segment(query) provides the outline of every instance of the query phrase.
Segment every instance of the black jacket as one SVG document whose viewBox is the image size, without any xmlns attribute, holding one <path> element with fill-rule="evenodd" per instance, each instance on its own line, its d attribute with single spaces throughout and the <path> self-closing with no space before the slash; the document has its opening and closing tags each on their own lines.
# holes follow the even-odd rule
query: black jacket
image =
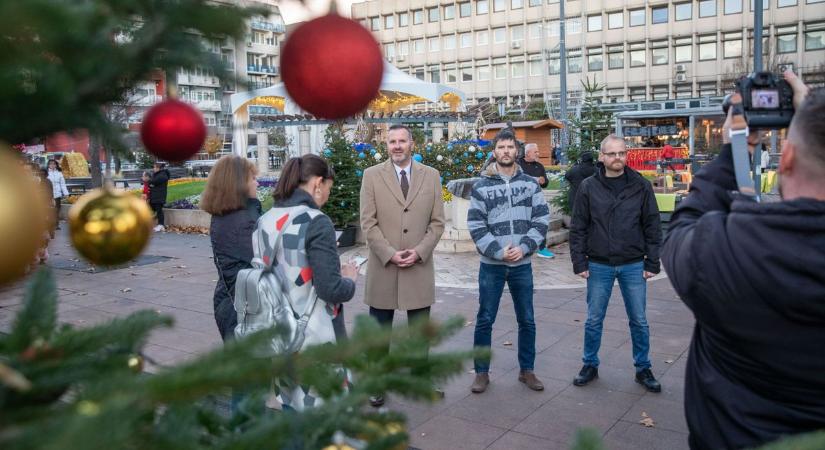
<svg viewBox="0 0 825 450">
<path fill-rule="evenodd" d="M 253 256 L 252 243 L 252 234 L 256 227 L 257 220 L 261 214 L 261 203 L 256 199 L 249 199 L 246 208 L 237 210 L 221 216 L 212 216 L 210 228 L 210 238 L 213 250 L 214 262 L 219 274 L 213 298 L 214 315 L 221 337 L 225 340 L 234 338 L 234 330 L 237 323 L 237 316 L 234 307 L 234 290 L 237 274 L 240 270 L 250 268 Z"/>
<path fill-rule="evenodd" d="M 544 165 L 537 161 L 528 162 L 523 158 L 518 159 L 518 163 L 524 173 L 533 177 L 537 179 L 537 183 L 539 177 L 544 177 L 544 182 L 540 184 L 541 188 L 545 188 L 548 186 L 549 182 L 544 166 Z"/>
<path fill-rule="evenodd" d="M 170 178 L 170 172 L 166 169 L 162 169 L 157 172 L 153 173 L 149 183 L 150 190 L 149 195 L 149 203 L 160 204 L 165 204 L 167 195 L 167 184 Z"/>
<path fill-rule="evenodd" d="M 571 211 L 573 210 L 577 192 L 579 187 L 583 181 L 596 173 L 596 167 L 593 161 L 592 153 L 588 152 L 582 155 L 582 161 L 574 165 L 571 169 L 566 172 L 564 176 L 570 185 L 570 188 L 568 192 L 568 199 Z"/>
<path fill-rule="evenodd" d="M 319 214 L 310 223 L 307 229 L 305 246 L 309 265 L 312 270 L 312 281 L 318 297 L 328 303 L 339 305 L 339 313 L 333 321 L 336 336 L 339 340 L 346 338 L 344 319 L 343 303 L 349 301 L 355 294 L 355 284 L 351 279 L 342 277 L 340 269 L 340 260 L 337 248 L 337 241 L 333 224 L 330 218 L 324 214 Z M 289 199 L 275 202 L 274 207 L 290 207 L 304 204 L 314 209 L 318 209 L 310 194 L 298 187 Z"/>
<path fill-rule="evenodd" d="M 651 184 L 633 169 L 625 168 L 627 183 L 617 197 L 606 182 L 604 166 L 599 162 L 597 174 L 583 181 L 577 193 L 570 232 L 570 248 L 575 274 L 588 270 L 588 261 L 612 265 L 622 265 L 644 260 L 644 270 L 657 274 L 660 270 L 659 254 L 662 236 L 658 208 Z"/>
<path fill-rule="evenodd" d="M 687 364 L 685 386 L 685 407 L 692 447 L 705 449 L 753 447 L 785 435 L 825 428 L 825 202 L 806 199 L 758 204 L 746 199 L 732 200 L 729 192 L 736 189 L 730 145 L 724 145 L 719 156 L 696 174 L 690 193 L 674 213 L 663 251 L 663 262 L 674 288 L 695 316 L 696 323 Z"/>
</svg>

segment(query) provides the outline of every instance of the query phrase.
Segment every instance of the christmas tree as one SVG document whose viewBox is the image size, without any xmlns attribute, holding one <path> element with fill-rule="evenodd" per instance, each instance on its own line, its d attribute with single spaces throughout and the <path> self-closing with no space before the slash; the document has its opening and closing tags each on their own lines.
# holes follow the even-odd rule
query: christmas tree
<svg viewBox="0 0 825 450">
<path fill-rule="evenodd" d="M 331 190 L 329 198 L 323 210 L 331 219 L 337 228 L 344 228 L 358 220 L 359 214 L 361 177 L 363 173 L 363 162 L 357 161 L 366 159 L 367 155 L 354 149 L 347 139 L 341 126 L 331 125 L 325 130 L 325 142 L 326 146 L 323 155 L 332 166 L 335 171 L 335 182 Z"/>
<path fill-rule="evenodd" d="M 612 122 L 612 114 L 601 109 L 597 101 L 600 97 L 604 86 L 587 78 L 581 82 L 585 94 L 580 117 L 571 117 L 568 121 L 568 138 L 570 142 L 566 149 L 566 157 L 570 165 L 575 164 L 579 159 L 581 154 L 588 151 L 598 152 L 601 141 L 608 135 Z M 557 196 L 551 202 L 558 207 L 567 215 L 572 214 L 572 207 L 569 203 L 568 195 L 570 186 L 565 183 Z"/>
</svg>

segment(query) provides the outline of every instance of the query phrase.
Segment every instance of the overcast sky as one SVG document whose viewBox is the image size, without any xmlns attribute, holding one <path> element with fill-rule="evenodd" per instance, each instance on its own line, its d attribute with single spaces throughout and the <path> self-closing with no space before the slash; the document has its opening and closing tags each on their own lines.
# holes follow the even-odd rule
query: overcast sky
<svg viewBox="0 0 825 450">
<path fill-rule="evenodd" d="M 297 0 L 282 0 L 280 4 L 280 9 L 285 22 L 289 24 L 303 21 L 325 14 L 329 9 L 330 0 L 304 0 L 304 4 Z M 338 0 L 339 14 L 345 17 L 350 17 L 351 13 L 351 4 L 360 2 L 364 0 Z"/>
</svg>

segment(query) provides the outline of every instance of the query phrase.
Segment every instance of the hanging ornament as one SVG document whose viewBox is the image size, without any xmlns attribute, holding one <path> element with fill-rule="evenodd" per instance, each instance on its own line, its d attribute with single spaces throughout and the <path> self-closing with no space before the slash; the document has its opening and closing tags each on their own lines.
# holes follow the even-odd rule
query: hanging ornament
<svg viewBox="0 0 825 450">
<path fill-rule="evenodd" d="M 336 2 L 332 1 L 333 10 L 328 15 L 310 21 L 296 28 L 286 40 L 280 60 L 284 84 L 289 95 L 303 109 L 320 118 L 331 119 L 340 119 L 352 116 L 365 109 L 372 100 L 377 97 L 383 74 L 384 61 L 379 45 L 369 31 L 357 22 L 340 16 L 333 9 Z"/>
<path fill-rule="evenodd" d="M 370 442 L 374 440 L 381 439 L 397 434 L 406 433 L 406 431 L 403 423 L 397 422 L 390 422 L 383 424 L 370 420 L 367 423 L 367 430 L 365 434 L 358 437 L 366 441 Z M 391 448 L 390 450 L 406 450 L 410 442 L 404 441 Z"/>
<path fill-rule="evenodd" d="M 443 161 L 443 156 L 439 154 L 439 155 L 436 156 L 436 160 L 440 162 Z"/>
<path fill-rule="evenodd" d="M 163 160 L 175 162 L 187 160 L 201 149 L 204 144 L 207 132 L 203 117 L 199 111 L 184 102 L 174 99 L 168 99 L 155 105 L 145 113 L 141 127 L 140 133 L 143 144 L 150 153 Z"/>
<path fill-rule="evenodd" d="M 356 176 L 358 177 L 362 177 L 363 173 L 363 171 L 359 169 L 357 169 L 356 172 Z"/>
<path fill-rule="evenodd" d="M 467 171 L 470 172 L 472 172 L 474 170 L 474 166 L 472 165 L 468 165 L 467 167 Z"/>
<path fill-rule="evenodd" d="M 475 146 L 471 145 L 468 148 L 468 150 L 471 152 L 475 151 Z"/>
<path fill-rule="evenodd" d="M 152 214 L 145 201 L 130 193 L 119 191 L 115 191 L 108 187 L 103 187 L 90 192 L 82 196 L 70 209 L 68 219 L 72 243 L 81 255 L 92 263 L 107 266 L 117 265 L 130 261 L 139 255 L 148 242 L 152 232 L 153 219 Z"/>
<path fill-rule="evenodd" d="M 476 158 L 479 159 L 483 159 L 484 157 L 484 156 L 483 152 L 480 152 L 480 151 L 476 153 Z"/>
<path fill-rule="evenodd" d="M 376 161 L 377 161 L 381 160 L 382 156 L 380 153 L 375 153 L 374 157 Z"/>
<path fill-rule="evenodd" d="M 358 157 L 362 159 L 366 157 L 365 153 L 362 152 L 358 154 Z"/>
<path fill-rule="evenodd" d="M 417 162 L 421 162 L 423 159 L 422 155 L 418 154 L 414 154 L 413 156 L 413 160 L 415 160 Z"/>
<path fill-rule="evenodd" d="M 7 147 L 0 146 L 0 239 L 2 243 L 0 255 L 0 286 L 15 281 L 24 276 L 35 263 L 39 250 L 46 245 L 47 233 L 54 220 L 51 193 L 36 179 L 28 166 L 23 165 L 23 161 L 13 156 Z"/>
<path fill-rule="evenodd" d="M 142 373 L 144 366 L 144 358 L 140 355 L 133 355 L 128 358 L 127 364 L 130 370 L 135 373 Z"/>
<path fill-rule="evenodd" d="M 465 158 L 469 157 L 469 153 L 467 152 L 463 152 L 463 157 Z"/>
<path fill-rule="evenodd" d="M 328 158 L 332 155 L 332 153 L 330 149 L 325 149 L 324 152 L 324 156 Z"/>
</svg>

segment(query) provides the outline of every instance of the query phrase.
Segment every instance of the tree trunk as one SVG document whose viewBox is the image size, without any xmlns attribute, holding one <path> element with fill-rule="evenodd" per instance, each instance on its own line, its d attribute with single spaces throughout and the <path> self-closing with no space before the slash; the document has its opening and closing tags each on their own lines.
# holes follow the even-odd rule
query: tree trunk
<svg viewBox="0 0 825 450">
<path fill-rule="evenodd" d="M 113 156 L 114 162 L 114 172 L 116 173 L 120 173 L 121 171 L 121 166 L 122 162 L 120 156 L 115 155 Z"/>
<path fill-rule="evenodd" d="M 91 180 L 93 188 L 102 187 L 102 174 L 100 160 L 101 139 L 98 135 L 91 134 L 90 137 L 89 153 L 91 172 Z"/>
</svg>

